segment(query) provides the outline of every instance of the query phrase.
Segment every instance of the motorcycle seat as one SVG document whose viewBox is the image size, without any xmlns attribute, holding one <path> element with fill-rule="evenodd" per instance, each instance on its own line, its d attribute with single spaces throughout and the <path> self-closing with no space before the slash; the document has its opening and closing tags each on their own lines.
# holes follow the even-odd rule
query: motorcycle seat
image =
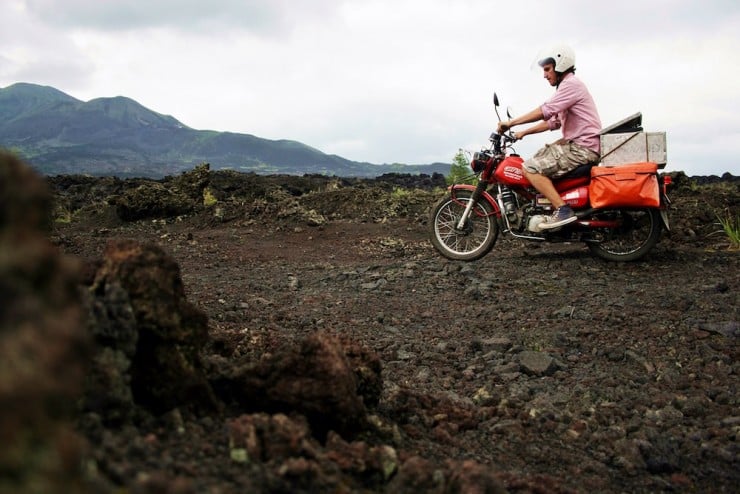
<svg viewBox="0 0 740 494">
<path fill-rule="evenodd" d="M 561 176 L 553 180 L 553 184 L 558 192 L 559 192 L 590 183 L 590 174 L 591 168 L 596 164 L 592 163 L 587 163 L 581 165 Z"/>
<path fill-rule="evenodd" d="M 585 163 L 587 164 L 582 164 L 570 171 L 563 175 L 557 178 L 558 181 L 563 179 L 570 178 L 576 178 L 586 176 L 590 176 L 590 172 L 591 168 L 596 164 L 592 163 Z"/>
</svg>

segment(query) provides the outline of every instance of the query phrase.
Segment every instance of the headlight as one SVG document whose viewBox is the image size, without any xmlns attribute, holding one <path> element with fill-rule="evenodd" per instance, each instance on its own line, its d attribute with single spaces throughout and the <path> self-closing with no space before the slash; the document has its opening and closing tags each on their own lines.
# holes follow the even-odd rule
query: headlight
<svg viewBox="0 0 740 494">
<path fill-rule="evenodd" d="M 479 173 L 484 170 L 491 157 L 484 153 L 475 152 L 471 161 L 471 167 L 474 173 Z"/>
</svg>

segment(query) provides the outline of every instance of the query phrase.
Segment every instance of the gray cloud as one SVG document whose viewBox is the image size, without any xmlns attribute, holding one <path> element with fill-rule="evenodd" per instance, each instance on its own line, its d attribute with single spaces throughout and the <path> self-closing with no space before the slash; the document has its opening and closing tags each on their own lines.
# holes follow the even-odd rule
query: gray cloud
<svg viewBox="0 0 740 494">
<path fill-rule="evenodd" d="M 0 3 L 0 86 L 20 81 L 51 85 L 82 99 L 126 94 L 158 112 L 171 114 L 192 127 L 247 133 L 275 139 L 296 139 L 325 151 L 361 161 L 413 163 L 450 160 L 460 147 L 474 150 L 484 143 L 495 123 L 490 94 L 497 89 L 504 105 L 521 114 L 548 98 L 552 90 L 530 66 L 538 51 L 551 42 L 568 42 L 576 48 L 578 73 L 594 94 L 605 125 L 641 110 L 646 129 L 668 131 L 669 163 L 692 173 L 739 171 L 735 158 L 740 152 L 738 70 L 733 62 L 740 20 L 740 3 L 718 0 L 698 4 L 693 0 L 623 0 L 616 2 L 520 0 L 512 4 L 479 0 L 453 2 L 446 0 L 198 0 L 11 0 Z M 555 134 L 530 135 L 517 148 L 522 155 L 529 155 Z"/>
<path fill-rule="evenodd" d="M 114 0 L 66 0 L 62 2 L 55 0 L 27 0 L 28 10 L 49 24 L 66 27 L 106 30 L 129 30 L 141 28 L 164 27 L 183 30 L 206 30 L 222 28 L 235 28 L 256 31 L 265 34 L 282 31 L 298 18 L 305 15 L 321 15 L 333 1 L 319 0 L 308 4 L 283 0 L 158 0 L 146 1 Z"/>
</svg>

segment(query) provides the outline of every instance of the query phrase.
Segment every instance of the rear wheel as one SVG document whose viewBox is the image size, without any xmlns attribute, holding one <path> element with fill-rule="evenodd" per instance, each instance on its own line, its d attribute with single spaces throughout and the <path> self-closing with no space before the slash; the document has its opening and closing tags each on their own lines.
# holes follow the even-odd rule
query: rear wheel
<svg viewBox="0 0 740 494">
<path fill-rule="evenodd" d="M 659 209 L 644 208 L 646 209 L 620 209 L 600 211 L 592 217 L 597 220 L 616 222 L 619 226 L 595 230 L 595 242 L 587 244 L 592 253 L 604 259 L 612 261 L 634 261 L 640 259 L 653 249 L 660 237 L 662 227 Z"/>
<path fill-rule="evenodd" d="M 498 225 L 491 205 L 485 201 L 478 202 L 472 210 L 463 228 L 458 228 L 458 223 L 464 211 L 472 196 L 472 191 L 461 190 L 454 192 L 454 196 L 448 195 L 439 201 L 432 210 L 430 215 L 431 241 L 433 245 L 444 257 L 454 260 L 471 261 L 479 259 L 488 253 L 494 245 L 498 235 Z"/>
</svg>

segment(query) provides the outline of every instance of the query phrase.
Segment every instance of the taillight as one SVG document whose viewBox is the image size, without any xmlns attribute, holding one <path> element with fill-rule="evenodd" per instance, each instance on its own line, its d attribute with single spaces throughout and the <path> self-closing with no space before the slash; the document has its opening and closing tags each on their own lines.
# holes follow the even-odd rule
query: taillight
<svg viewBox="0 0 740 494">
<path fill-rule="evenodd" d="M 663 195 L 667 195 L 667 191 L 668 187 L 672 185 L 672 179 L 669 175 L 664 175 L 660 178 L 662 178 L 663 190 Z"/>
</svg>

